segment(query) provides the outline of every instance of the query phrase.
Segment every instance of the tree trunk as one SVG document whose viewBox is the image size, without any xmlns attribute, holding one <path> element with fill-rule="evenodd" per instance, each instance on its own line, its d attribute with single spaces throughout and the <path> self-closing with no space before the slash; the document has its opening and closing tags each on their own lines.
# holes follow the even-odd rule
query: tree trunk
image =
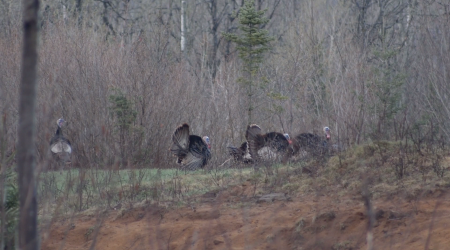
<svg viewBox="0 0 450 250">
<path fill-rule="evenodd" d="M 36 92 L 37 45 L 38 33 L 38 18 L 39 0 L 23 0 L 23 25 L 24 30 L 23 51 L 20 92 L 19 115 L 18 144 L 17 157 L 20 206 L 19 229 L 19 249 L 26 250 L 35 250 L 39 249 L 39 240 L 37 228 L 37 201 L 35 176 L 35 114 Z"/>
<path fill-rule="evenodd" d="M 185 39 L 186 31 L 185 23 L 186 21 L 186 1 L 182 1 L 181 8 L 181 49 L 183 60 L 185 55 L 185 51 L 186 37 Z"/>
<path fill-rule="evenodd" d="M 0 236 L 0 249 L 4 249 L 9 244 L 5 242 L 5 233 L 7 228 L 6 217 L 6 193 L 7 195 L 6 188 L 6 152 L 7 144 L 6 121 L 6 114 L 4 114 L 2 122 L 0 125 L 0 162 L 1 166 L 0 173 L 0 195 L 1 199 L 0 206 L 1 231 Z"/>
</svg>

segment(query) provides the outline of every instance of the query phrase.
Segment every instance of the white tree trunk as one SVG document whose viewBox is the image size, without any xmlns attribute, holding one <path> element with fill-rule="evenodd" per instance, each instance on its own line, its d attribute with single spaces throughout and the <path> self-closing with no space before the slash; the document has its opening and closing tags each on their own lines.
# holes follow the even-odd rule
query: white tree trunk
<svg viewBox="0 0 450 250">
<path fill-rule="evenodd" d="M 181 8 L 181 52 L 184 53 L 185 49 L 185 45 L 186 41 L 185 36 L 186 26 L 186 22 L 185 18 L 186 14 L 186 1 L 182 1 Z"/>
</svg>

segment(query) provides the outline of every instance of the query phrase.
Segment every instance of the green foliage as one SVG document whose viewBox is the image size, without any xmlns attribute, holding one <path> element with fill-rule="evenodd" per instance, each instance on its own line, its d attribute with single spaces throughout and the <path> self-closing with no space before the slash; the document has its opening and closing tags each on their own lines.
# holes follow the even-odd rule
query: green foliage
<svg viewBox="0 0 450 250">
<path fill-rule="evenodd" d="M 250 0 L 246 0 L 243 7 L 239 11 L 239 29 L 242 34 L 240 35 L 229 33 L 224 33 L 223 36 L 227 39 L 235 43 L 239 52 L 239 56 L 243 62 L 243 70 L 246 76 L 238 80 L 242 85 L 246 86 L 246 89 L 249 103 L 248 110 L 248 122 L 251 123 L 251 116 L 254 105 L 252 97 L 256 94 L 257 89 L 251 87 L 257 85 L 254 79 L 261 63 L 263 62 L 265 52 L 271 49 L 270 42 L 275 38 L 268 36 L 268 31 L 261 27 L 270 20 L 264 17 L 267 10 L 256 11 L 254 1 Z"/>
<path fill-rule="evenodd" d="M 279 101 L 284 101 L 288 99 L 288 97 L 283 95 L 280 93 L 275 92 L 271 92 L 267 94 L 271 99 Z"/>
<path fill-rule="evenodd" d="M 390 136 L 384 132 L 387 128 L 391 127 L 396 115 L 406 107 L 405 103 L 403 101 L 403 90 L 402 88 L 405 83 L 406 76 L 399 70 L 398 70 L 393 66 L 391 61 L 395 61 L 395 57 L 398 52 L 386 50 L 387 51 L 379 52 L 377 51 L 373 53 L 381 63 L 373 68 L 374 78 L 370 85 L 370 89 L 374 92 L 375 101 L 369 109 L 377 116 L 378 120 L 377 126 L 374 130 L 376 138 L 381 139 L 386 139 Z"/>
<path fill-rule="evenodd" d="M 130 127 L 135 121 L 137 116 L 137 112 L 133 109 L 132 104 L 121 91 L 117 91 L 117 94 L 109 96 L 109 99 L 112 105 L 111 110 L 116 119 L 116 126 L 118 129 L 119 133 L 120 155 L 120 159 L 122 166 L 126 165 L 128 160 L 128 156 L 131 155 L 130 148 L 131 145 L 127 145 L 129 142 Z"/>
<path fill-rule="evenodd" d="M 239 28 L 242 33 L 242 37 L 235 34 L 227 33 L 223 34 L 225 38 L 237 44 L 237 48 L 239 52 L 239 56 L 244 62 L 244 71 L 254 74 L 259 68 L 259 64 L 262 62 L 264 53 L 271 48 L 269 43 L 274 39 L 268 35 L 268 31 L 261 28 L 261 26 L 267 23 L 270 20 L 264 17 L 264 15 L 267 10 L 256 11 L 253 0 L 247 0 L 242 8 L 240 9 L 238 18 L 240 23 Z"/>
<path fill-rule="evenodd" d="M 19 193 L 18 189 L 16 185 L 17 181 L 14 175 L 10 172 L 6 174 L 5 192 L 5 200 L 3 204 L 3 208 L 5 209 L 5 218 L 6 218 L 5 222 L 2 222 L 0 217 L 0 224 L 5 226 L 5 232 L 3 233 L 3 237 L 5 245 L 8 249 L 15 249 L 15 242 L 16 232 L 18 224 L 19 208 Z"/>
<path fill-rule="evenodd" d="M 272 100 L 271 111 L 276 114 L 281 115 L 284 111 L 284 109 L 282 105 L 281 105 L 284 101 L 288 100 L 288 97 L 281 94 L 281 93 L 271 91 L 266 95 Z"/>
<path fill-rule="evenodd" d="M 109 99 L 112 105 L 113 105 L 111 109 L 113 113 L 117 120 L 117 126 L 121 131 L 129 129 L 130 125 L 134 123 L 135 119 L 136 119 L 137 113 L 133 108 L 131 103 L 122 92 L 118 91 L 117 94 L 109 96 Z"/>
</svg>

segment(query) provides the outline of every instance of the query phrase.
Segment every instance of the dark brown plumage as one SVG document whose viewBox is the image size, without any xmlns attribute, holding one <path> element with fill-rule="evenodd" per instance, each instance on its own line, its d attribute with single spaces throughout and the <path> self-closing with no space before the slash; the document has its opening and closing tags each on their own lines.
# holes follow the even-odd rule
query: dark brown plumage
<svg viewBox="0 0 450 250">
<path fill-rule="evenodd" d="M 247 126 L 246 137 L 248 144 L 249 152 L 253 160 L 257 161 L 262 159 L 265 160 L 274 160 L 276 159 L 285 152 L 289 145 L 289 142 L 287 138 L 284 134 L 276 132 L 270 132 L 263 135 L 261 128 L 255 124 Z"/>
<path fill-rule="evenodd" d="M 236 162 L 242 162 L 248 164 L 253 163 L 253 160 L 249 154 L 248 143 L 246 140 L 245 142 L 243 142 L 239 148 L 231 145 L 227 147 L 229 154 L 233 157 Z"/>
<path fill-rule="evenodd" d="M 322 155 L 326 153 L 330 143 L 331 138 L 330 131 L 329 127 L 324 127 L 323 132 L 324 130 L 324 136 L 320 136 L 316 134 L 308 133 L 302 133 L 298 135 L 293 138 L 291 144 L 283 161 L 285 162 L 291 157 L 297 154 L 301 149 L 317 157 Z"/>
<path fill-rule="evenodd" d="M 210 148 L 210 142 L 209 137 L 205 136 L 201 137 L 196 135 L 190 135 L 189 128 L 188 124 L 184 123 L 175 130 L 172 137 L 173 144 L 170 150 L 177 158 L 177 163 L 181 165 L 184 168 L 190 170 L 195 170 L 199 168 L 203 168 L 208 162 L 211 157 Z"/>
</svg>

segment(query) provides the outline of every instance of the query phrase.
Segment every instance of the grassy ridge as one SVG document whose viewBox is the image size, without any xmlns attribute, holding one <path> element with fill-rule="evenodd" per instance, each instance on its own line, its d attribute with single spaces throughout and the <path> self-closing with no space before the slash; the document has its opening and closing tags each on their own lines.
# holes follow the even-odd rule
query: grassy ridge
<svg viewBox="0 0 450 250">
<path fill-rule="evenodd" d="M 236 185 L 252 185 L 253 195 L 275 192 L 287 193 L 293 196 L 305 194 L 320 193 L 333 196 L 360 195 L 363 183 L 368 183 L 371 194 L 375 198 L 400 194 L 407 198 L 415 198 L 437 188 L 450 186 L 450 176 L 446 173 L 450 166 L 450 162 L 443 151 L 437 162 L 443 174 L 436 171 L 436 165 L 432 164 L 437 155 L 410 152 L 405 160 L 400 161 L 401 143 L 385 143 L 381 149 L 380 145 L 372 144 L 357 146 L 339 154 L 319 160 L 305 157 L 294 163 L 286 165 L 270 165 L 261 167 L 206 169 L 187 173 L 178 169 L 158 169 L 108 170 L 79 170 L 75 169 L 43 173 L 39 176 L 39 192 L 42 211 L 64 214 L 94 208 L 113 208 L 120 204 L 126 204 L 130 207 L 139 203 L 164 205 L 165 204 L 184 204 L 196 202 L 199 196 L 210 191 L 227 189 Z M 404 161 L 402 176 L 398 175 L 399 168 L 398 163 Z"/>
</svg>

